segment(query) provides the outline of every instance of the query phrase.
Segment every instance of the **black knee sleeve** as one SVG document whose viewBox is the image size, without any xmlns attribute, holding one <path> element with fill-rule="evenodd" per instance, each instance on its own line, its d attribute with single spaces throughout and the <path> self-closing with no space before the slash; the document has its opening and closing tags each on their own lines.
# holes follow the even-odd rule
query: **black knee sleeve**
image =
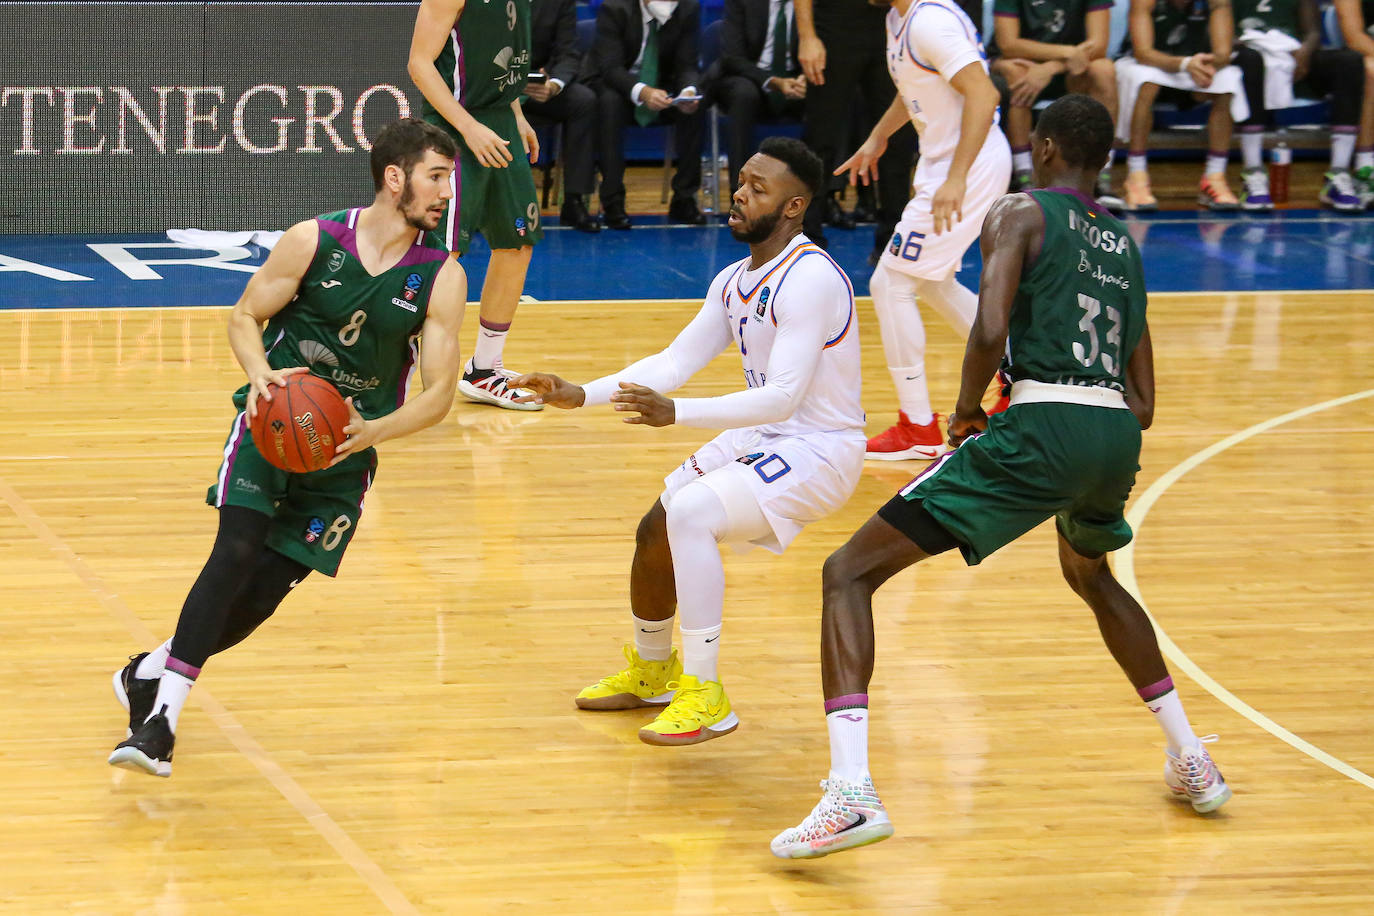
<svg viewBox="0 0 1374 916">
<path fill-rule="evenodd" d="M 239 643 L 270 617 L 291 590 L 309 575 L 311 568 L 274 550 L 264 547 L 261 552 L 248 581 L 231 608 L 229 616 L 213 654 L 217 654 Z"/>
</svg>

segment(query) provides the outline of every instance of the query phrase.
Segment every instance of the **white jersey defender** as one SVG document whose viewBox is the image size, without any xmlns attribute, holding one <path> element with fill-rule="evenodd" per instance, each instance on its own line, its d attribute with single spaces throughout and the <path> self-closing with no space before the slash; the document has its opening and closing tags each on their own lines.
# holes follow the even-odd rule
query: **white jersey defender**
<svg viewBox="0 0 1374 916">
<path fill-rule="evenodd" d="M 696 451 L 665 479 L 664 508 L 680 488 L 698 480 L 711 487 L 732 516 L 747 499 L 761 508 L 771 530 L 753 542 L 774 552 L 782 552 L 806 525 L 842 507 L 858 484 L 865 446 L 858 333 L 852 286 L 842 269 L 819 247 L 799 233 L 776 257 L 751 271 L 748 257 L 722 270 L 713 281 L 700 312 L 665 350 L 585 386 L 588 404 L 607 401 L 619 381 L 635 382 L 660 391 L 674 390 L 728 347 L 739 351 L 747 389 L 711 398 L 674 398 L 676 424 L 726 430 Z"/>
</svg>

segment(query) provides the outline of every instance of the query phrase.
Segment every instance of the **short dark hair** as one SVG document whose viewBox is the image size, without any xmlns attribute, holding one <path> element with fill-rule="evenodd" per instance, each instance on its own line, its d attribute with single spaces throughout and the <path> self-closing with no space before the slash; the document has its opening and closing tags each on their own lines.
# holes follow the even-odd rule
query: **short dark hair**
<svg viewBox="0 0 1374 916">
<path fill-rule="evenodd" d="M 1069 166 L 1098 170 L 1105 166 L 1113 145 L 1114 127 L 1111 115 L 1103 104 L 1084 94 L 1069 94 L 1058 99 L 1042 112 L 1035 129 L 1039 136 L 1054 139 L 1062 157 Z"/>
<path fill-rule="evenodd" d="M 821 193 L 824 167 L 820 158 L 804 143 L 798 139 L 781 137 L 768 137 L 759 146 L 758 153 L 783 162 L 789 169 L 807 188 L 813 199 Z"/>
<path fill-rule="evenodd" d="M 373 144 L 370 162 L 375 191 L 382 190 L 385 170 L 389 165 L 397 165 L 406 175 L 422 159 L 427 151 L 432 150 L 450 159 L 456 158 L 456 142 L 441 129 L 425 121 L 414 118 L 406 118 L 388 125 L 379 132 Z"/>
</svg>

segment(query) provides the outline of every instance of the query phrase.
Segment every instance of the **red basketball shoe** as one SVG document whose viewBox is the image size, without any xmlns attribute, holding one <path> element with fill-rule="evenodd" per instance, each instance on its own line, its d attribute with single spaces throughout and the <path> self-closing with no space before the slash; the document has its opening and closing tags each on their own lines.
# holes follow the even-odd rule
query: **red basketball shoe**
<svg viewBox="0 0 1374 916">
<path fill-rule="evenodd" d="M 934 415 L 928 424 L 920 425 L 912 423 L 904 412 L 899 411 L 899 419 L 897 423 L 882 433 L 868 440 L 865 458 L 879 460 L 935 459 L 948 450 L 939 425 L 939 415 Z"/>
</svg>

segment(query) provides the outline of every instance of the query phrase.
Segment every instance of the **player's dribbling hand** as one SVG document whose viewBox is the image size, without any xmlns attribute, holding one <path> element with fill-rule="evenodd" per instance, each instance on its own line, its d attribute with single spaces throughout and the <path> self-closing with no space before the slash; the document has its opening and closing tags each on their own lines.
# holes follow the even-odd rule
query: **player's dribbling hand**
<svg viewBox="0 0 1374 916">
<path fill-rule="evenodd" d="M 257 411 L 257 401 L 259 396 L 269 402 L 273 400 L 270 391 L 271 386 L 283 387 L 288 376 L 309 372 L 308 367 L 293 367 L 278 370 L 272 369 L 255 374 L 249 378 L 250 383 L 246 398 L 245 409 L 249 420 L 255 419 Z"/>
<path fill-rule="evenodd" d="M 675 406 L 672 400 L 647 387 L 627 382 L 619 382 L 620 390 L 611 395 L 611 401 L 616 411 L 633 411 L 640 414 L 636 417 L 624 417 L 624 423 L 649 425 L 657 428 L 675 423 Z"/>
<path fill-rule="evenodd" d="M 988 416 L 980 406 L 971 412 L 966 413 L 956 408 L 954 414 L 950 416 L 948 423 L 947 434 L 948 443 L 951 448 L 957 448 L 967 439 L 971 436 L 986 430 L 988 422 Z"/>
<path fill-rule="evenodd" d="M 865 185 L 878 178 L 878 162 L 887 147 L 886 138 L 877 138 L 870 136 L 856 152 L 832 173 L 837 176 L 849 172 L 849 185 L 854 186 L 860 181 Z"/>
<path fill-rule="evenodd" d="M 965 180 L 951 175 L 937 190 L 933 196 L 931 205 L 934 231 L 936 235 L 953 228 L 955 223 L 962 218 L 962 202 L 966 188 Z"/>
<path fill-rule="evenodd" d="M 511 388 L 529 390 L 534 394 L 517 397 L 513 399 L 516 403 L 538 403 L 565 409 L 572 409 L 582 406 L 585 401 L 585 391 L 580 386 L 570 383 L 558 376 L 548 373 L 528 373 L 509 380 L 507 385 Z"/>
<path fill-rule="evenodd" d="M 347 438 L 336 446 L 334 458 L 330 461 L 329 468 L 339 464 L 351 455 L 362 451 L 375 444 L 375 436 L 370 425 L 355 408 L 353 398 L 349 397 L 344 400 L 349 412 L 349 421 L 343 431 Z"/>
<path fill-rule="evenodd" d="M 506 168 L 514 158 L 508 148 L 510 142 L 503 139 L 492 129 L 475 121 L 473 126 L 463 135 L 463 139 L 474 156 L 483 166 L 497 168 Z"/>
</svg>

